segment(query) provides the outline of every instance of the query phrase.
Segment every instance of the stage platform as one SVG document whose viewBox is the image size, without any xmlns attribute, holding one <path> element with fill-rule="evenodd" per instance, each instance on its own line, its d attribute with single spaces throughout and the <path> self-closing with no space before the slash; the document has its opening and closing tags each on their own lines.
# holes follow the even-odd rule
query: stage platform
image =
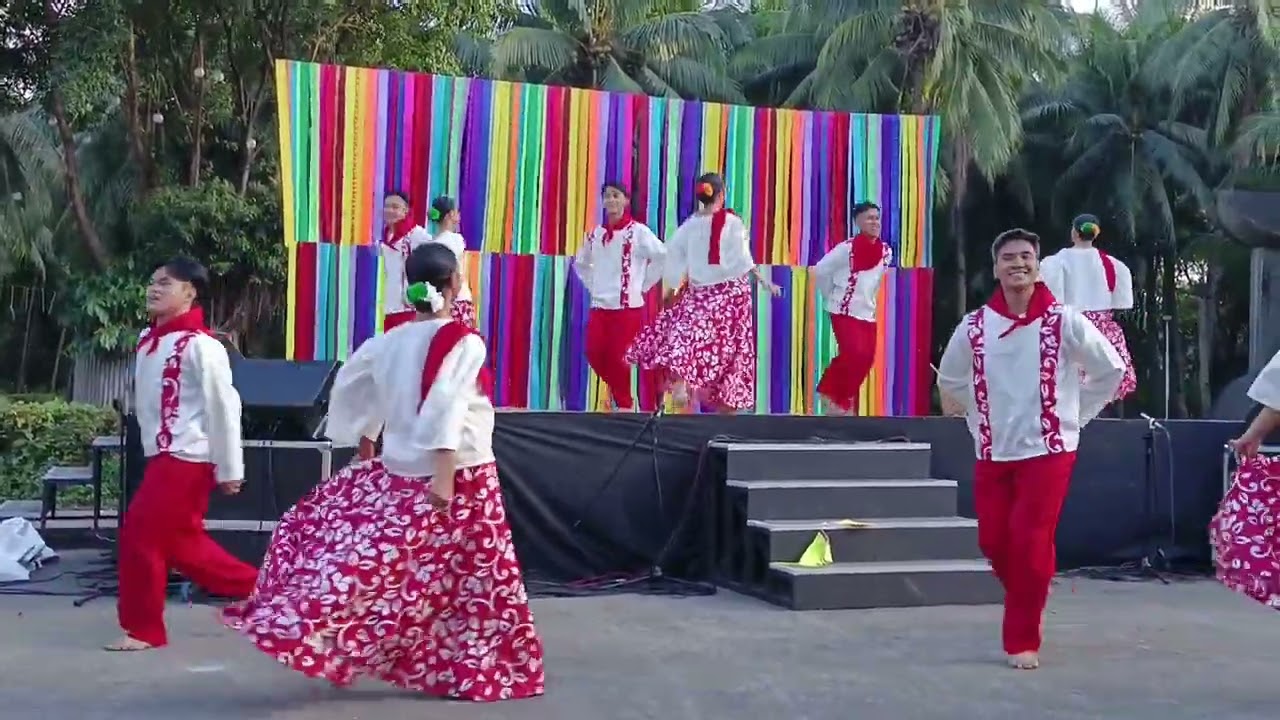
<svg viewBox="0 0 1280 720">
<path fill-rule="evenodd" d="M 629 579 L 654 574 L 748 592 L 792 608 L 856 607 L 989 602 L 998 596 L 977 550 L 972 504 L 973 445 L 962 419 L 934 417 L 860 418 L 767 415 L 665 415 L 529 412 L 499 413 L 494 441 L 510 521 L 532 594 L 570 594 L 628 585 Z M 1241 432 L 1241 422 L 1171 421 L 1153 429 L 1147 421 L 1102 419 L 1087 426 L 1058 534 L 1059 569 L 1121 565 L 1158 552 L 1173 566 L 1208 568 L 1207 524 L 1222 493 L 1225 441 Z M 245 452 L 249 484 L 239 497 L 214 496 L 209 517 L 217 538 L 248 559 L 260 560 L 275 520 L 325 474 L 349 461 L 350 451 L 335 451 L 326 459 L 314 450 L 252 447 Z M 834 564 L 817 570 L 792 565 L 820 531 L 830 540 Z M 896 449 L 892 454 L 869 452 L 866 442 Z"/>
</svg>

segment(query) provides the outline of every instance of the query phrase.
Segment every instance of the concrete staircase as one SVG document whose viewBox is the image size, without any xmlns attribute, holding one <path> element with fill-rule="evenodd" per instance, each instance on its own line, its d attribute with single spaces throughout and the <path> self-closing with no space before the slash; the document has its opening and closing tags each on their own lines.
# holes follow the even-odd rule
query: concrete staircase
<svg viewBox="0 0 1280 720">
<path fill-rule="evenodd" d="M 760 443 L 736 442 L 713 443 L 713 451 L 722 464 L 725 482 L 719 498 L 718 569 L 721 580 L 730 587 L 796 610 L 1000 603 L 1003 593 L 978 549 L 976 521 L 957 516 L 957 484 L 953 481 L 930 478 L 930 446 L 911 443 Z M 829 537 L 834 563 L 821 567 L 801 567 L 794 564 L 820 531 Z"/>
</svg>

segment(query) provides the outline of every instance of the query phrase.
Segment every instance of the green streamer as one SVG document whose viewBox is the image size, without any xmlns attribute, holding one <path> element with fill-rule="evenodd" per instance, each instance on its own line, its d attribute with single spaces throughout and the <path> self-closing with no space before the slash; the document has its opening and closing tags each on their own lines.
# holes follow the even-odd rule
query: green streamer
<svg viewBox="0 0 1280 720">
<path fill-rule="evenodd" d="M 564 405 L 560 386 L 562 362 L 563 330 L 569 321 L 565 304 L 565 295 L 567 283 L 567 270 L 569 258 L 565 256 L 556 256 L 553 265 L 554 281 L 552 285 L 552 317 L 556 320 L 553 324 L 551 351 L 551 364 L 552 370 L 549 385 L 550 401 L 545 406 L 549 409 L 561 409 Z"/>
</svg>

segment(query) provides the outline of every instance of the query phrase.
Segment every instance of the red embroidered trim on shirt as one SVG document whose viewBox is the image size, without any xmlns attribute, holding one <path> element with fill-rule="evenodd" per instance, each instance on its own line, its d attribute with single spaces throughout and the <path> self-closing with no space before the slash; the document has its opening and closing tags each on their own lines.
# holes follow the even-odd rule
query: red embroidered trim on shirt
<svg viewBox="0 0 1280 720">
<path fill-rule="evenodd" d="M 1062 340 L 1062 306 L 1054 302 L 1042 316 L 1039 332 L 1039 383 L 1041 412 L 1040 420 L 1042 439 L 1049 454 L 1062 453 L 1065 448 L 1061 432 L 1061 421 L 1056 411 L 1057 399 L 1057 378 Z M 972 352 L 972 366 L 975 403 L 978 414 L 979 459 L 992 460 L 992 432 L 990 422 L 990 402 L 985 367 L 985 306 L 971 314 L 968 323 L 968 335 Z"/>
<path fill-rule="evenodd" d="M 179 415 L 181 382 L 182 356 L 188 344 L 198 333 L 188 332 L 179 337 L 175 342 L 173 350 L 166 359 L 162 370 L 160 404 L 160 419 L 156 437 L 156 445 L 159 453 L 168 453 L 173 443 L 173 425 Z"/>
</svg>

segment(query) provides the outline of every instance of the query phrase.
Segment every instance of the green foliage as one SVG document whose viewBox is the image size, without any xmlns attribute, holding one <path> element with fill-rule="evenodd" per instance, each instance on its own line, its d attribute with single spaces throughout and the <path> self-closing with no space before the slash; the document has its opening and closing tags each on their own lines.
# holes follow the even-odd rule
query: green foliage
<svg viewBox="0 0 1280 720">
<path fill-rule="evenodd" d="M 89 463 L 88 448 L 95 437 L 114 434 L 117 430 L 117 415 L 111 410 L 57 400 L 42 402 L 31 402 L 0 397 L 0 499 L 38 499 L 41 495 L 41 477 L 48 468 L 55 465 L 83 465 Z"/>
<path fill-rule="evenodd" d="M 145 304 L 145 280 L 147 271 L 129 260 L 114 264 L 105 272 L 77 276 L 76 281 L 67 286 L 65 299 L 61 306 L 61 321 L 72 332 L 74 351 L 120 354 L 132 351 L 136 345 L 139 333 L 146 323 Z"/>
</svg>

